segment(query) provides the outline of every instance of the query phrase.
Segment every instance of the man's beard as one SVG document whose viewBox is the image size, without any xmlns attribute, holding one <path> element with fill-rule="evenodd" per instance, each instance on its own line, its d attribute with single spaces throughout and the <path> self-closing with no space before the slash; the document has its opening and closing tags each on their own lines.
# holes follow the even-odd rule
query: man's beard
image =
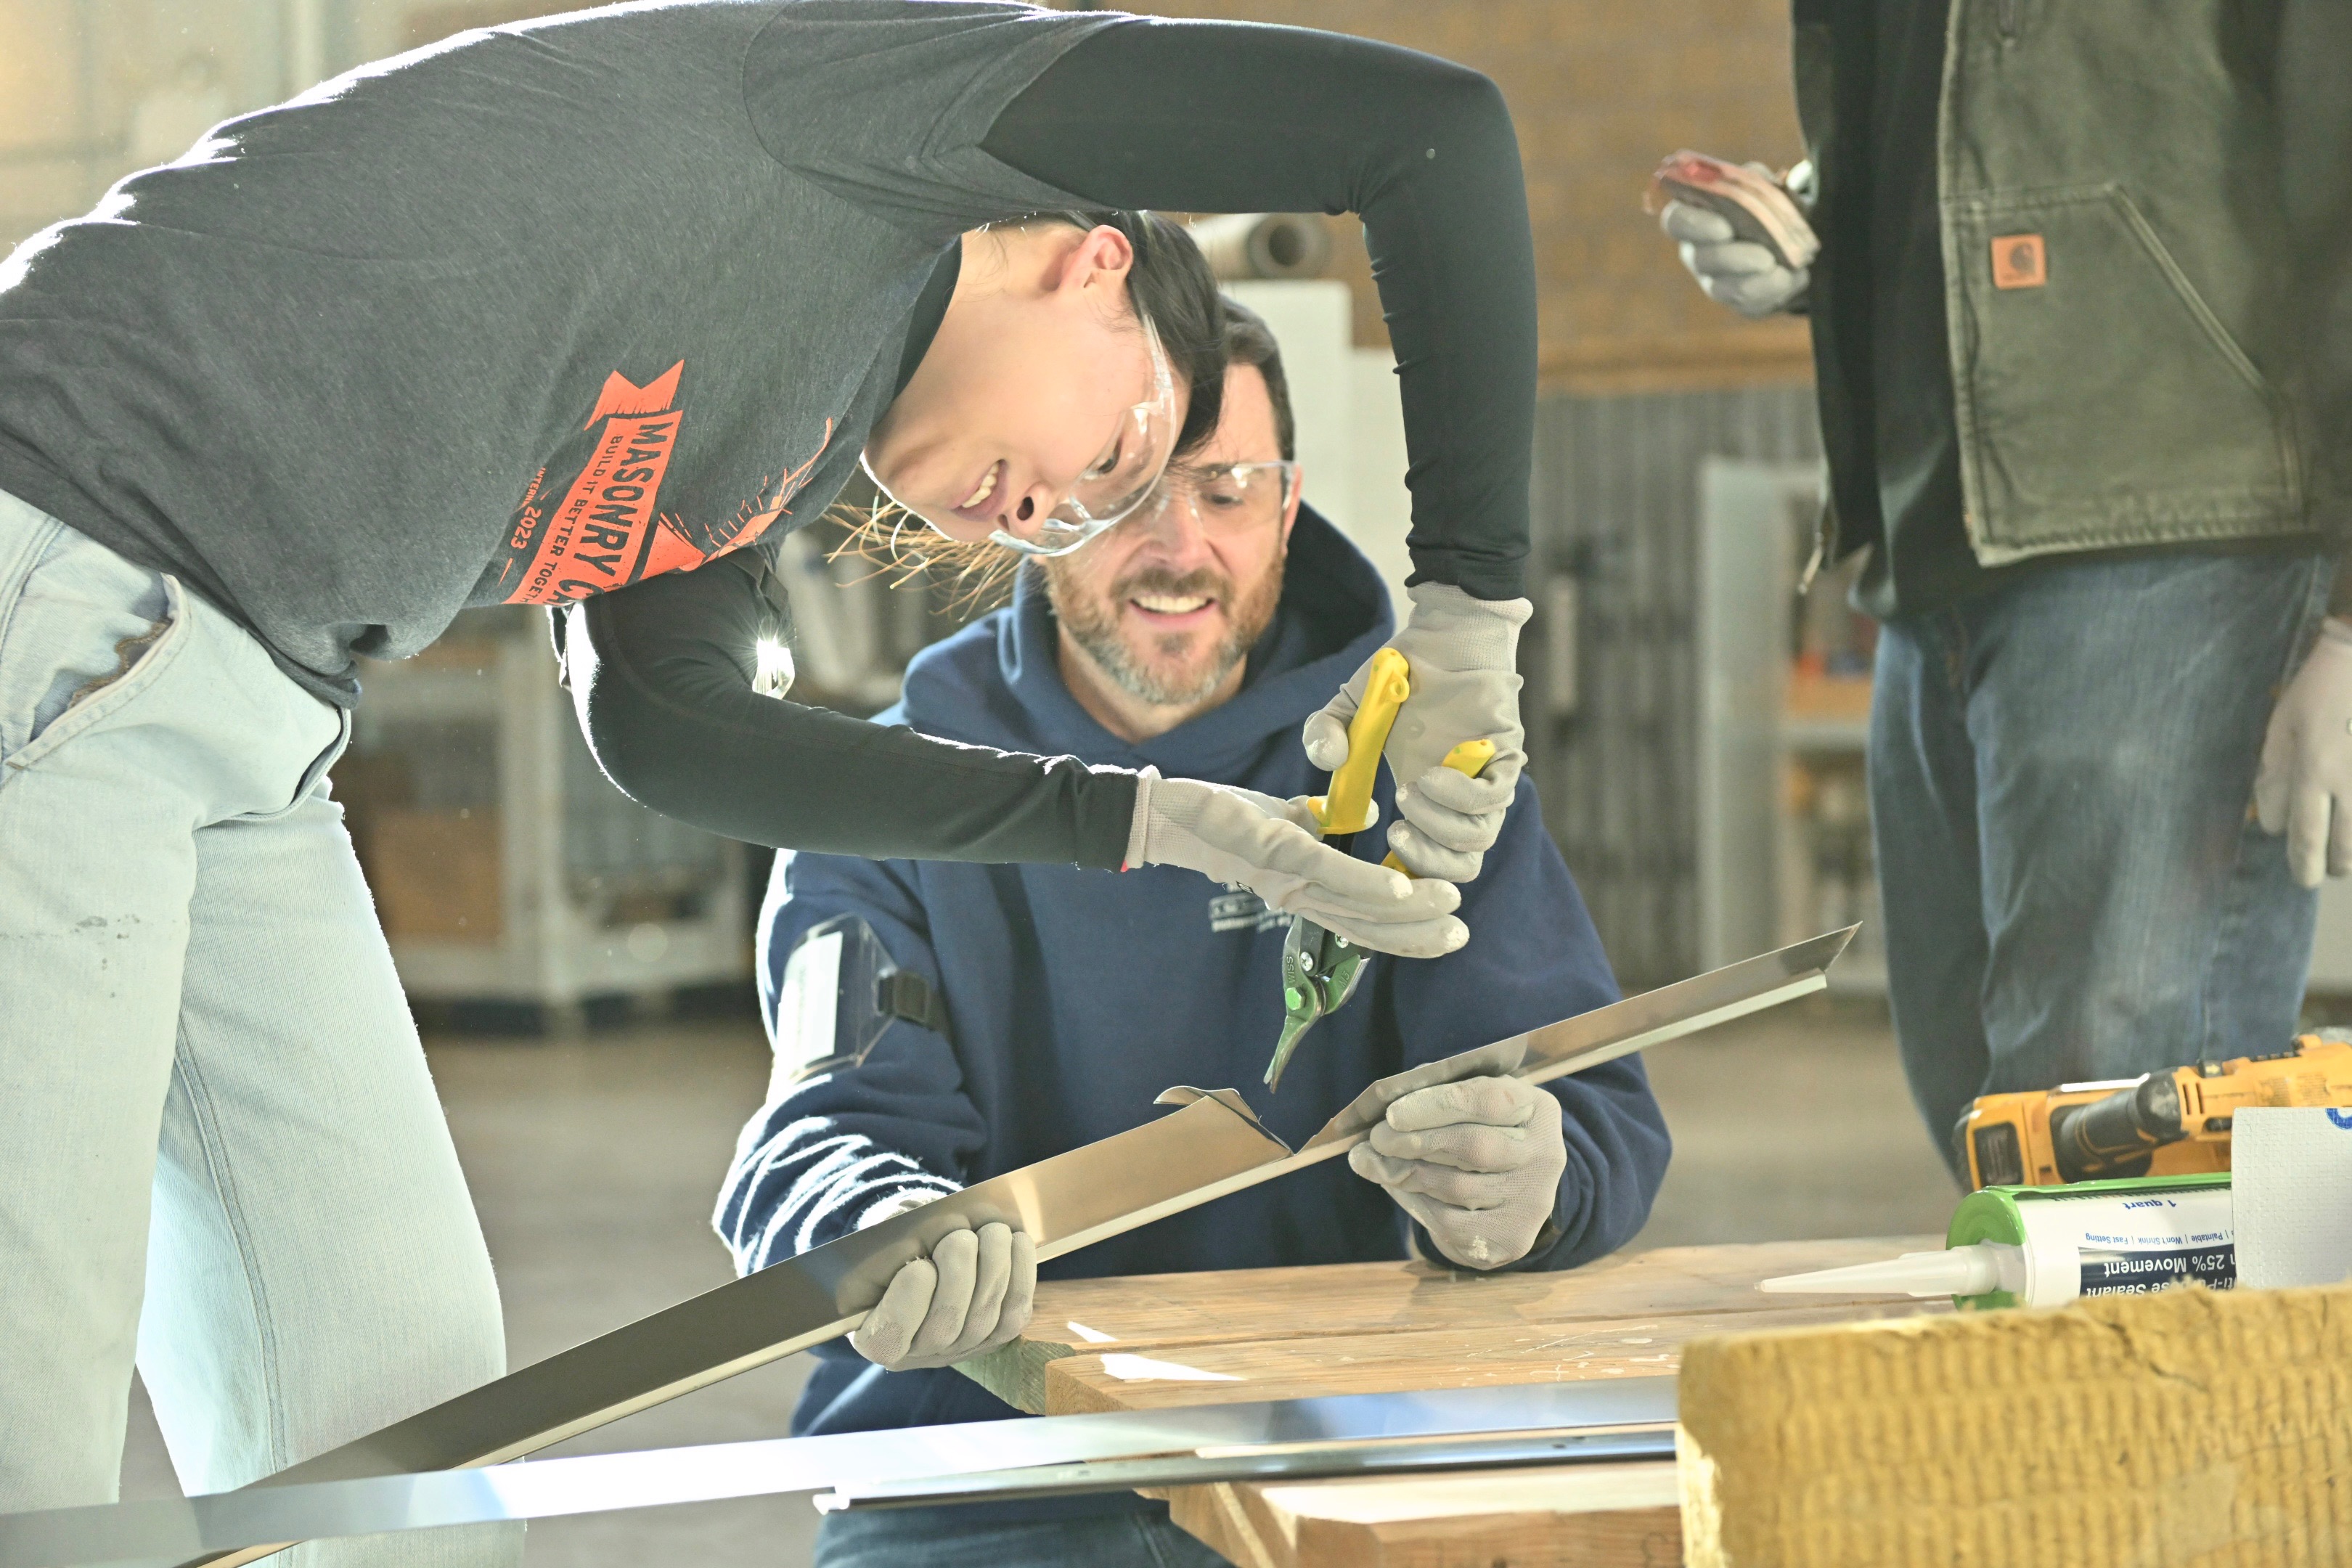
<svg viewBox="0 0 2352 1568">
<path fill-rule="evenodd" d="M 1158 707 L 1184 707 L 1205 700 L 1239 664 L 1265 630 L 1280 600 L 1285 558 L 1277 554 L 1245 602 L 1236 602 L 1231 579 L 1206 567 L 1181 575 L 1150 566 L 1120 579 L 1103 595 L 1091 595 L 1069 582 L 1059 562 L 1045 563 L 1049 598 L 1064 629 L 1109 679 L 1131 697 Z M 1225 607 L 1226 633 L 1202 665 L 1155 665 L 1139 657 L 1119 633 L 1120 611 L 1131 597 L 1144 594 L 1178 597 L 1205 595 Z M 1171 633 L 1150 638 L 1153 649 L 1166 660 L 1179 660 L 1198 634 Z"/>
</svg>

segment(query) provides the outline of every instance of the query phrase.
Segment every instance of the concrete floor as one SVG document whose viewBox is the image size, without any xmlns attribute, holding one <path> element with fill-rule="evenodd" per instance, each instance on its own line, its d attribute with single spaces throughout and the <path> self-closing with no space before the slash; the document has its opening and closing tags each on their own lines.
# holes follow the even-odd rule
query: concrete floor
<svg viewBox="0 0 2352 1568">
<path fill-rule="evenodd" d="M 1942 1233 L 1960 1195 L 1910 1102 L 1883 1005 L 1817 998 L 1780 1008 L 1645 1054 L 1646 1067 L 1675 1139 L 1675 1154 L 1648 1223 L 1631 1249 L 1699 1243 Z"/>
<path fill-rule="evenodd" d="M 512 1363 L 521 1365 L 729 1279 L 731 1271 L 707 1218 L 737 1130 L 761 1096 L 768 1061 L 755 1022 L 646 1026 L 563 1044 L 442 1037 L 429 1052 L 499 1271 Z M 1701 1242 L 1940 1231 L 1958 1196 L 1907 1101 L 1883 1008 L 1815 1000 L 1652 1052 L 1648 1067 L 1676 1137 L 1675 1159 L 1638 1247 Z M 530 1531 L 531 1568 L 609 1568 L 646 1562 L 695 1563 L 708 1568 L 803 1568 L 816 1521 L 805 1495 L 540 1522 Z M 783 1433 L 805 1361 L 796 1357 L 572 1441 L 556 1454 L 760 1437 Z M 136 1402 L 124 1496 L 166 1496 L 177 1490 L 142 1396 Z"/>
</svg>

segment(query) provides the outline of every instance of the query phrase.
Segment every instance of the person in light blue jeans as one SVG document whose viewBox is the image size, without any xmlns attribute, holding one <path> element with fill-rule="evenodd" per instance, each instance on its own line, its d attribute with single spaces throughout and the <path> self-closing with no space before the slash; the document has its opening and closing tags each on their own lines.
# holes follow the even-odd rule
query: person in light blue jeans
<svg viewBox="0 0 2352 1568">
<path fill-rule="evenodd" d="M 485 1244 L 327 771 L 348 739 L 349 717 L 281 674 L 263 644 L 170 576 L 145 570 L 17 499 L 0 492 L 0 1512 L 116 1495 L 134 1360 L 147 1384 L 183 1486 L 192 1493 L 238 1487 L 502 1373 L 500 1306 Z M 311 1567 L 483 1568 L 520 1560 L 520 1526 L 303 1545 L 285 1561 Z"/>
<path fill-rule="evenodd" d="M 2332 556 L 2312 553 L 2186 552 L 2049 564 L 1929 614 L 1886 619 L 1878 644 L 1869 772 L 1894 1017 L 1914 1100 L 1932 1132 L 1949 1131 L 1976 1095 L 2138 1075 L 2190 1061 L 2284 1049 L 2296 1024 L 2314 935 L 2317 895 L 2293 874 L 2286 839 L 2263 831 L 2252 810 L 2257 770 L 2275 701 L 2317 637 L 2336 570 Z"/>
</svg>

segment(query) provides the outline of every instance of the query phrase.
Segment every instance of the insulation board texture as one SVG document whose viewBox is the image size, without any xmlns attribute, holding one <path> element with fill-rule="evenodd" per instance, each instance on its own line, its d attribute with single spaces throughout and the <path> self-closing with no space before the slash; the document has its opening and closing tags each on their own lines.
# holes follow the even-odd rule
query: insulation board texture
<svg viewBox="0 0 2352 1568">
<path fill-rule="evenodd" d="M 2051 1310 L 2011 1310 L 1699 1339 L 1684 1352 L 1679 1398 L 1686 1560 L 1691 1568 L 2007 1568 L 2011 1565 L 2243 1568 L 2352 1563 L 2352 1288 L 2213 1292 L 2195 1286 L 2082 1300 Z"/>
</svg>

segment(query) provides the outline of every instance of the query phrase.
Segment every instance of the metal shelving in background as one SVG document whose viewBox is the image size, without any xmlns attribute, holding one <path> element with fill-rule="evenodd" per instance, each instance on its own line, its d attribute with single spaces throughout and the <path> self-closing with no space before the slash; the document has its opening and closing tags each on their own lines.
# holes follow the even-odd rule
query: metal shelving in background
<svg viewBox="0 0 2352 1568">
<path fill-rule="evenodd" d="M 541 612 L 502 609 L 470 612 L 418 658 L 365 667 L 352 748 L 334 777 L 404 986 L 415 1002 L 510 1010 L 516 1022 L 563 1028 L 612 1004 L 644 1007 L 699 986 L 740 984 L 751 973 L 744 847 L 664 817 L 625 796 L 597 771 L 561 686 Z"/>
<path fill-rule="evenodd" d="M 1700 776 L 1706 735 L 1701 688 L 1700 499 L 1702 467 L 1714 457 L 1811 467 L 1821 451 L 1811 388 L 1782 384 L 1738 390 L 1547 396 L 1538 404 L 1534 488 L 1535 537 L 1529 580 L 1537 614 L 1522 639 L 1528 748 L 1548 823 L 1580 887 L 1623 985 L 1641 988 L 1681 978 L 1708 966 L 1701 952 Z M 1731 605 L 1752 610 L 1782 593 L 1774 578 L 1750 581 Z"/>
<path fill-rule="evenodd" d="M 1700 465 L 1696 599 L 1699 748 L 1696 756 L 1696 882 L 1701 966 L 1859 921 L 1864 928 L 1834 973 L 1832 989 L 1882 994 L 1885 972 L 1864 767 L 1875 626 L 1846 601 L 1858 559 L 1804 582 L 1822 505 L 1820 465 L 1710 457 Z"/>
</svg>

